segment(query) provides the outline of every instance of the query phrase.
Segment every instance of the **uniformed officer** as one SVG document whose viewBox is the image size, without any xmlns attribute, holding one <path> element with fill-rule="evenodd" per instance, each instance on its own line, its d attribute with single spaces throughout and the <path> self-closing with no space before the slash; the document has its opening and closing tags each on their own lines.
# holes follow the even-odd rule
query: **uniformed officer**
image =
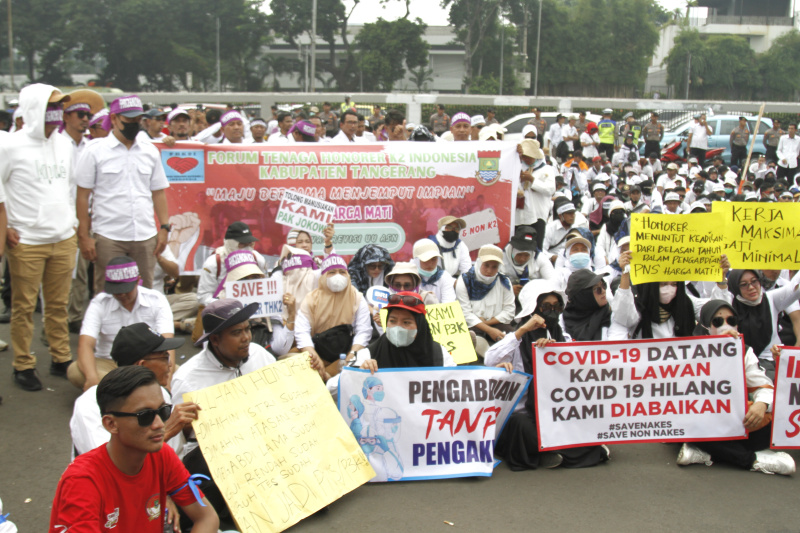
<svg viewBox="0 0 800 533">
<path fill-rule="evenodd" d="M 739 117 L 739 122 L 737 127 L 732 130 L 730 134 L 731 156 L 731 165 L 734 166 L 741 167 L 746 158 L 747 150 L 747 144 L 749 140 L 750 133 L 748 127 L 746 117 Z"/>
<path fill-rule="evenodd" d="M 645 143 L 645 154 L 655 153 L 660 154 L 660 144 L 664 134 L 664 125 L 658 122 L 659 114 L 654 111 L 651 114 L 650 120 L 642 129 L 641 133 Z"/>
<path fill-rule="evenodd" d="M 598 148 L 599 152 L 606 155 L 609 160 L 613 158 L 615 146 L 617 138 L 616 123 L 611 117 L 613 111 L 609 108 L 603 109 L 603 117 L 598 123 L 598 135 L 600 139 L 600 144 Z"/>
<path fill-rule="evenodd" d="M 437 112 L 431 115 L 429 120 L 430 124 L 430 130 L 438 136 L 440 136 L 450 129 L 451 123 L 450 117 L 445 112 L 445 106 L 442 104 L 438 104 L 437 108 Z"/>
<path fill-rule="evenodd" d="M 786 133 L 785 131 L 781 129 L 781 123 L 779 119 L 773 117 L 773 126 L 764 133 L 762 142 L 766 150 L 766 158 L 768 163 L 772 161 L 777 163 L 778 159 L 777 154 L 777 149 L 780 137 Z"/>
</svg>

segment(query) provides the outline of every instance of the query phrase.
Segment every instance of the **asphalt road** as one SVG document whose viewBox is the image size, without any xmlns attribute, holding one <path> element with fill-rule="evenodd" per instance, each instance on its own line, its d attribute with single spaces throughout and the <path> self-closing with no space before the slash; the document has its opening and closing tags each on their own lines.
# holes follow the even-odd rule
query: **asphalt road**
<svg viewBox="0 0 800 533">
<path fill-rule="evenodd" d="M 797 498 L 800 493 L 800 474 L 789 477 L 748 472 L 723 465 L 679 467 L 674 464 L 679 445 L 646 444 L 612 446 L 611 462 L 593 468 L 578 470 L 556 469 L 514 473 L 501 463 L 491 478 L 367 484 L 329 506 L 329 511 L 307 518 L 290 530 L 298 532 L 346 532 L 463 531 L 484 533 L 488 531 L 631 532 L 647 531 L 716 532 L 800 532 L 800 521 L 797 517 Z M 71 444 L 68 425 L 73 403 L 79 394 L 65 379 L 49 376 L 49 357 L 39 338 L 41 316 L 37 314 L 34 352 L 39 355 L 39 370 L 45 389 L 34 393 L 22 391 L 12 383 L 11 350 L 0 353 L 0 397 L 0 495 L 4 510 L 22 533 L 47 531 L 52 500 L 58 480 L 69 460 Z M 10 337 L 7 323 L 0 326 L 0 338 L 8 341 Z M 185 344 L 178 354 L 190 357 L 195 350 Z M 73 352 L 77 346 L 77 335 L 72 335 Z M 800 453 L 793 451 L 794 460 L 800 460 Z"/>
</svg>

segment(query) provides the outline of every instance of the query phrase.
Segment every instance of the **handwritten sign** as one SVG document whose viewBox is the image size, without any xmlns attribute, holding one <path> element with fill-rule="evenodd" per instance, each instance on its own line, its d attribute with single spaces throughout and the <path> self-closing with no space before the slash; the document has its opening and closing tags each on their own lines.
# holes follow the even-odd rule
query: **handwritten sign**
<svg viewBox="0 0 800 533">
<path fill-rule="evenodd" d="M 451 355 L 456 364 L 467 364 L 478 360 L 461 307 L 457 301 L 444 304 L 433 304 L 425 306 L 427 312 L 426 317 L 434 340 L 443 346 Z M 380 312 L 381 323 L 385 329 L 387 313 L 387 309 L 383 308 Z"/>
<path fill-rule="evenodd" d="M 481 367 L 411 368 L 381 370 L 372 375 L 367 371 L 345 367 L 340 376 L 339 389 L 339 410 L 377 474 L 371 481 L 402 481 L 469 476 L 490 476 L 494 465 L 494 445 L 507 419 L 527 389 L 531 376 L 519 372 L 509 373 L 502 369 Z"/>
<path fill-rule="evenodd" d="M 773 411 L 772 434 L 772 448 L 800 449 L 800 348 L 783 346 L 781 350 L 781 357 L 776 360 L 776 378 Z"/>
<path fill-rule="evenodd" d="M 539 348 L 534 344 L 534 368 L 538 430 L 540 449 L 555 449 L 579 446 L 631 442 L 679 442 L 709 440 L 730 440 L 747 438 L 742 422 L 747 408 L 743 360 L 743 341 L 727 336 L 701 337 L 598 342 L 558 343 Z"/>
<path fill-rule="evenodd" d="M 225 283 L 225 292 L 227 297 L 236 299 L 246 305 L 253 303 L 259 303 L 259 309 L 251 318 L 278 316 L 283 312 L 282 301 L 284 292 L 282 278 L 267 278 L 263 279 L 242 280 Z"/>
<path fill-rule="evenodd" d="M 498 219 L 493 209 L 489 208 L 477 212 L 468 214 L 461 217 L 468 225 L 461 232 L 461 239 L 467 246 L 470 251 L 477 250 L 482 246 L 486 244 L 497 244 L 501 242 L 498 226 Z"/>
<path fill-rule="evenodd" d="M 333 222 L 337 210 L 335 204 L 285 189 L 276 218 L 276 223 L 304 230 L 312 234 L 321 236 L 327 225 Z"/>
<path fill-rule="evenodd" d="M 796 203 L 716 202 L 712 203 L 712 214 L 719 214 L 723 217 L 721 229 L 716 231 L 725 237 L 724 253 L 728 256 L 732 268 L 787 269 L 800 270 L 800 248 L 797 244 L 800 233 L 797 223 L 800 218 L 800 204 Z"/>
<path fill-rule="evenodd" d="M 371 479 L 375 474 L 348 427 L 337 414 L 335 406 L 318 373 L 310 367 L 306 355 L 302 354 L 270 365 L 236 379 L 184 395 L 184 401 L 197 403 L 202 406 L 198 420 L 193 424 L 204 458 L 241 531 L 259 533 L 283 531 Z"/>
<path fill-rule="evenodd" d="M 631 279 L 634 284 L 653 282 L 680 281 L 722 281 L 722 271 L 719 265 L 721 256 L 724 252 L 723 235 L 720 229 L 722 218 L 718 213 L 675 215 L 634 213 L 631 217 Z"/>
</svg>

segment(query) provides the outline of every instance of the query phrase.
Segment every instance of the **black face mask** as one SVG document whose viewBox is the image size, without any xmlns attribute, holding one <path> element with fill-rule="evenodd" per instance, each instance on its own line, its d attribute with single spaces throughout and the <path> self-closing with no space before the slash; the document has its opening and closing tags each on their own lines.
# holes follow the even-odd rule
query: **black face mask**
<svg viewBox="0 0 800 533">
<path fill-rule="evenodd" d="M 128 140 L 133 141 L 136 137 L 140 130 L 139 123 L 137 122 L 130 123 L 128 122 L 122 122 L 123 127 L 119 130 L 122 135 Z"/>
<path fill-rule="evenodd" d="M 643 188 L 642 191 L 643 194 L 647 196 L 650 196 L 652 193 L 652 189 L 648 188 Z"/>
<path fill-rule="evenodd" d="M 777 280 L 771 280 L 766 277 L 767 276 L 763 276 L 760 278 L 760 282 L 763 290 L 766 291 L 771 290 L 774 285 L 775 285 L 776 281 Z"/>
<path fill-rule="evenodd" d="M 610 218 L 610 220 L 617 223 L 621 223 L 625 218 L 625 214 L 623 210 L 616 209 L 611 213 Z"/>
<path fill-rule="evenodd" d="M 445 240 L 449 242 L 454 242 L 457 240 L 458 236 L 458 232 L 456 231 L 443 231 L 442 233 Z"/>
<path fill-rule="evenodd" d="M 556 311 L 550 311 L 548 312 L 544 312 L 540 313 L 545 320 L 546 327 L 550 330 L 554 330 L 559 323 L 559 317 L 560 313 Z"/>
</svg>

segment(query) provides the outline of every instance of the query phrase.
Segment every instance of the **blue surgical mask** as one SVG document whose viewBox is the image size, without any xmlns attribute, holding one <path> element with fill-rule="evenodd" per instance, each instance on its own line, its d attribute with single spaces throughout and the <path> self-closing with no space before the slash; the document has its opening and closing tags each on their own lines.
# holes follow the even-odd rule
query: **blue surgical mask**
<svg viewBox="0 0 800 533">
<path fill-rule="evenodd" d="M 569 256 L 569 261 L 572 266 L 577 269 L 587 268 L 591 259 L 589 253 L 575 253 Z"/>
<path fill-rule="evenodd" d="M 731 188 L 725 188 L 724 191 L 726 194 L 731 194 L 733 191 L 733 189 Z"/>
<path fill-rule="evenodd" d="M 377 401 L 381 401 L 384 399 L 385 393 L 384 391 L 376 391 L 373 395 L 374 399 Z"/>
<path fill-rule="evenodd" d="M 420 267 L 418 267 L 418 271 L 420 274 L 422 278 L 427 279 L 434 275 L 438 269 L 438 267 L 431 271 L 425 270 Z"/>
<path fill-rule="evenodd" d="M 417 329 L 408 329 L 398 326 L 395 326 L 387 328 L 386 333 L 388 339 L 390 343 L 397 347 L 408 347 L 414 340 L 417 333 Z"/>
</svg>

